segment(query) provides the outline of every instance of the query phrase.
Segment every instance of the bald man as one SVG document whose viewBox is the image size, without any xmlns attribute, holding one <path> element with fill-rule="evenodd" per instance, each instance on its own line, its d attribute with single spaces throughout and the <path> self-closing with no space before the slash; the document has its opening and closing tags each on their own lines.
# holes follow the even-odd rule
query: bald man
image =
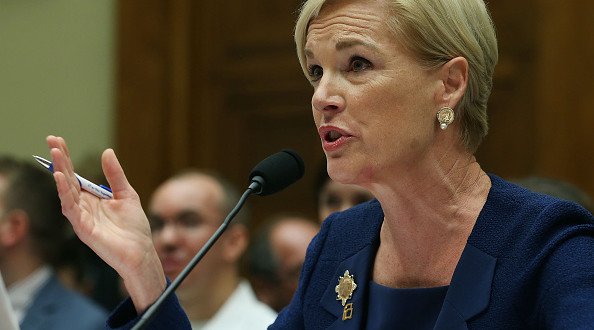
<svg viewBox="0 0 594 330">
<path fill-rule="evenodd" d="M 239 198 L 239 192 L 224 179 L 216 175 L 197 171 L 186 171 L 167 180 L 157 188 L 151 199 L 148 212 L 154 243 L 166 275 L 173 281 L 219 227 L 227 214 L 234 206 Z M 264 329 L 275 320 L 276 313 L 267 306 L 257 300 L 248 282 L 239 276 L 239 261 L 247 247 L 249 239 L 244 212 L 240 212 L 224 233 L 196 267 L 181 284 L 176 293 L 194 329 Z"/>
</svg>

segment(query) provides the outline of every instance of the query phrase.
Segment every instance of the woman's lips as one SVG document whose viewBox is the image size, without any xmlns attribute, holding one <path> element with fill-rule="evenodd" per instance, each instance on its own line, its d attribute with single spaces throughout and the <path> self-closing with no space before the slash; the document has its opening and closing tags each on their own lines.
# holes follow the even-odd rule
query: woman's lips
<svg viewBox="0 0 594 330">
<path fill-rule="evenodd" d="M 349 133 L 344 130 L 334 126 L 323 126 L 319 128 L 318 132 L 322 142 L 322 146 L 324 150 L 328 152 L 335 151 L 343 147 L 352 137 Z"/>
</svg>

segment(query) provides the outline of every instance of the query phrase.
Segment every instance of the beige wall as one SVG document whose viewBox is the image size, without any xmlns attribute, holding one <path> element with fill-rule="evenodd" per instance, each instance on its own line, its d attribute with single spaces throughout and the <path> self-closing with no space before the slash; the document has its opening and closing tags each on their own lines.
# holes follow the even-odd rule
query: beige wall
<svg viewBox="0 0 594 330">
<path fill-rule="evenodd" d="M 113 144 L 114 118 L 114 85 L 115 5 L 113 0 L 0 0 L 0 153 L 8 153 L 28 158 L 31 154 L 47 155 L 44 138 L 49 134 L 58 134 L 68 138 L 75 162 L 87 154 L 97 153 Z"/>
</svg>

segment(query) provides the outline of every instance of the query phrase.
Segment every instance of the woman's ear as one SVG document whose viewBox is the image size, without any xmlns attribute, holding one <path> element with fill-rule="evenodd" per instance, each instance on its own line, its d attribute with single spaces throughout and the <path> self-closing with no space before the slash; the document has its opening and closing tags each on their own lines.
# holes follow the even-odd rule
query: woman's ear
<svg viewBox="0 0 594 330">
<path fill-rule="evenodd" d="M 438 103 L 443 104 L 452 108 L 455 108 L 465 94 L 468 82 L 468 68 L 469 66 L 467 60 L 463 57 L 456 57 L 444 64 L 440 69 L 440 74 L 444 88 L 442 95 L 438 95 Z"/>
</svg>

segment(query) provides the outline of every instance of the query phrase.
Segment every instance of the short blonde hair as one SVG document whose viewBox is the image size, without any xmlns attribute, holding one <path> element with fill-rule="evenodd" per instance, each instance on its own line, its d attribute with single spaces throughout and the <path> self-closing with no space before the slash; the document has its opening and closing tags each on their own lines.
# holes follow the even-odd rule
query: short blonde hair
<svg viewBox="0 0 594 330">
<path fill-rule="evenodd" d="M 488 132 L 487 111 L 487 103 L 491 92 L 494 69 L 498 59 L 497 42 L 495 28 L 484 2 L 480 0 L 383 0 L 390 11 L 392 19 L 387 22 L 388 27 L 392 30 L 397 40 L 428 70 L 440 67 L 455 57 L 464 57 L 469 63 L 468 89 L 455 110 L 461 121 L 461 134 L 462 142 L 469 151 L 474 153 Z M 302 7 L 295 28 L 295 39 L 298 56 L 303 72 L 308 75 L 304 50 L 310 21 L 316 17 L 327 0 L 307 0 Z"/>
</svg>

